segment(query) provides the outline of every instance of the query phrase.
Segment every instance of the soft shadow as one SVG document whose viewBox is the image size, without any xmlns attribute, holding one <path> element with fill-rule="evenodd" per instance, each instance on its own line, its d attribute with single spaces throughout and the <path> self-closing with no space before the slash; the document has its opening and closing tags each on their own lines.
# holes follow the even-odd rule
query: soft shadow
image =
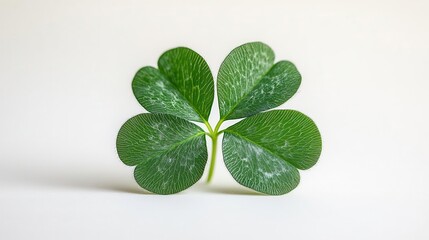
<svg viewBox="0 0 429 240">
<path fill-rule="evenodd" d="M 49 185 L 64 188 L 69 188 L 85 190 L 110 191 L 111 192 L 119 192 L 135 194 L 153 194 L 141 188 L 132 182 L 128 183 L 121 182 L 123 183 L 104 181 L 72 181 L 66 180 L 68 181 L 55 182 L 53 185 L 52 182 L 47 183 L 44 185 Z"/>
<path fill-rule="evenodd" d="M 82 169 L 67 167 L 69 168 L 60 168 L 38 167 L 40 168 L 21 166 L 18 170 L 18 168 L 8 166 L 7 172 L 1 177 L 6 181 L 10 183 L 24 186 L 43 187 L 53 188 L 62 190 L 69 189 L 95 191 L 105 191 L 138 194 L 153 194 L 140 188 L 134 180 L 132 174 L 106 169 L 102 169 L 90 168 Z"/>
<path fill-rule="evenodd" d="M 46 188 L 52 188 L 58 190 L 82 190 L 89 191 L 114 192 L 150 195 L 155 195 L 143 189 L 135 182 L 132 172 L 125 168 L 124 169 L 111 167 L 112 168 L 85 165 L 87 166 L 67 165 L 62 165 L 58 164 L 53 166 L 41 165 L 1 166 L 0 171 L 0 179 L 16 185 Z M 258 196 L 266 196 L 266 195 L 244 187 L 238 184 L 234 185 L 227 183 L 226 185 L 222 183 L 214 184 L 207 184 L 204 182 L 200 182 L 190 188 L 194 191 L 219 194 Z"/>
<path fill-rule="evenodd" d="M 198 184 L 197 188 L 199 191 L 211 193 L 225 194 L 238 195 L 246 195 L 261 196 L 265 196 L 265 194 L 260 193 L 242 186 L 237 186 L 225 185 L 227 186 L 219 185 L 212 185 L 204 183 L 200 183 L 202 184 Z"/>
</svg>

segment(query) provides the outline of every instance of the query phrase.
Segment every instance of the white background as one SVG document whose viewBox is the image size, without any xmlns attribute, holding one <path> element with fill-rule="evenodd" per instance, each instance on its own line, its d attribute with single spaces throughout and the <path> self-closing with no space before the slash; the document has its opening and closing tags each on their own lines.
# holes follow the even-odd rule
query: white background
<svg viewBox="0 0 429 240">
<path fill-rule="evenodd" d="M 429 190 L 428 115 L 429 91 L 429 2 L 412 0 L 366 1 L 180 1 L 175 2 L 121 1 L 38 1 L 0 0 L 0 239 L 292 239 L 429 239 Z M 295 63 L 303 76 L 301 88 L 293 98 L 281 107 L 302 111 L 314 119 L 322 134 L 324 148 L 319 163 L 310 170 L 303 172 L 301 184 L 289 194 L 276 197 L 259 195 L 235 183 L 228 173 L 219 154 L 213 184 L 207 186 L 203 181 L 178 195 L 162 196 L 150 194 L 139 188 L 132 176 L 133 169 L 122 164 L 116 155 L 115 140 L 117 132 L 125 120 L 144 111 L 132 94 L 131 81 L 135 72 L 142 66 L 155 64 L 160 54 L 169 48 L 187 46 L 199 52 L 208 62 L 215 76 L 224 57 L 235 47 L 249 41 L 262 41 L 270 45 L 277 54 L 277 60 L 286 59 Z M 217 105 L 213 107 L 211 121 L 214 125 L 218 117 Z"/>
</svg>

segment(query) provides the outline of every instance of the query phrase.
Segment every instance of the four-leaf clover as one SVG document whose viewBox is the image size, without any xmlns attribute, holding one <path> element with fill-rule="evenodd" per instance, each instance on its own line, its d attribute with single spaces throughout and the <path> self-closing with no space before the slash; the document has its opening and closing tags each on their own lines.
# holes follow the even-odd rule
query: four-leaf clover
<svg viewBox="0 0 429 240">
<path fill-rule="evenodd" d="M 281 105 L 295 94 L 301 83 L 301 75 L 293 64 L 288 61 L 274 62 L 274 53 L 270 47 L 260 42 L 252 42 L 237 47 L 228 55 L 221 65 L 217 78 L 217 92 L 219 104 L 220 119 L 213 129 L 208 121 L 214 98 L 214 80 L 208 65 L 202 57 L 191 49 L 182 47 L 172 49 L 162 54 L 158 61 L 158 68 L 144 67 L 137 72 L 132 83 L 133 92 L 138 101 L 149 113 L 140 114 L 128 120 L 120 129 L 117 139 L 117 149 L 119 157 L 126 165 L 135 166 L 134 176 L 138 184 L 146 190 L 160 194 L 172 194 L 187 189 L 199 180 L 203 174 L 208 158 L 206 143 L 206 135 L 212 139 L 211 159 L 207 181 L 211 181 L 216 158 L 218 136 L 223 133 L 222 151 L 226 167 L 236 181 L 242 185 L 263 193 L 274 195 L 284 194 L 292 190 L 299 184 L 300 178 L 298 169 L 303 170 L 310 168 L 317 162 L 321 152 L 321 137 L 316 125 L 309 117 L 295 110 L 279 110 L 265 111 Z M 219 130 L 224 121 L 241 118 L 245 119 L 223 130 Z M 190 121 L 202 122 L 207 126 L 207 132 Z"/>
</svg>

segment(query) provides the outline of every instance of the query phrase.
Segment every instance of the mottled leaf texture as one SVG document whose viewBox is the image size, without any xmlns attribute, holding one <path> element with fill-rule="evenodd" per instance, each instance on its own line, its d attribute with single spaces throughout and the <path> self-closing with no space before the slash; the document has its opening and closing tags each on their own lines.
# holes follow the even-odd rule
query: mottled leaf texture
<svg viewBox="0 0 429 240">
<path fill-rule="evenodd" d="M 321 152 L 321 137 L 317 127 L 311 119 L 298 111 L 290 110 L 276 110 L 262 113 L 261 113 L 245 119 L 230 127 L 224 131 L 223 146 L 223 155 L 226 166 L 236 181 L 245 186 L 260 192 L 273 195 L 279 195 L 284 194 L 292 190 L 299 184 L 300 178 L 297 168 L 303 170 L 312 167 L 317 161 Z"/>
<path fill-rule="evenodd" d="M 154 113 L 162 113 L 171 114 L 188 120 L 202 122 L 208 119 L 214 98 L 214 83 L 212 75 L 208 66 L 204 59 L 198 54 L 189 48 L 179 47 L 170 50 L 162 54 L 158 61 L 158 69 L 151 67 L 142 67 L 136 74 L 132 83 L 133 92 L 139 103 L 148 111 Z"/>
<path fill-rule="evenodd" d="M 119 157 L 126 165 L 133 166 L 137 165 L 134 172 L 135 179 L 140 186 L 149 191 L 160 194 L 172 194 L 186 189 L 198 181 L 202 176 L 207 159 L 207 152 L 205 134 L 203 130 L 197 126 L 185 120 L 171 115 L 163 114 L 156 114 L 145 113 L 136 116 L 128 120 L 121 128 L 118 134 L 117 141 L 117 149 Z"/>
<path fill-rule="evenodd" d="M 218 96 L 221 119 L 227 120 L 241 118 L 253 115 L 262 111 L 270 109 L 278 106 L 285 102 L 295 94 L 301 83 L 301 76 L 294 64 L 288 61 L 280 61 L 274 64 L 274 53 L 270 47 L 263 43 L 259 42 L 252 42 L 240 46 L 234 49 L 226 58 L 221 65 L 217 78 Z"/>
</svg>

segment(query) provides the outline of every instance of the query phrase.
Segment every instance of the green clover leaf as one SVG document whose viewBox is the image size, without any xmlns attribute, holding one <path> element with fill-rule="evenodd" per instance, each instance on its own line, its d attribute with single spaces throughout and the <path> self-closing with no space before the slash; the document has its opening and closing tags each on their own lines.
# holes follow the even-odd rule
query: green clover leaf
<svg viewBox="0 0 429 240">
<path fill-rule="evenodd" d="M 226 166 L 236 181 L 245 186 L 264 193 L 275 195 L 284 194 L 294 189 L 298 184 L 300 179 L 298 169 L 307 169 L 313 166 L 317 161 L 320 155 L 321 143 L 321 136 L 314 122 L 308 117 L 298 111 L 290 110 L 275 110 L 251 116 L 224 130 L 223 147 L 223 153 Z"/>
<path fill-rule="evenodd" d="M 211 181 L 216 158 L 218 136 L 224 132 L 222 147 L 226 167 L 236 181 L 244 186 L 265 194 L 280 195 L 292 191 L 300 182 L 299 170 L 308 169 L 315 165 L 321 155 L 322 143 L 320 133 L 314 122 L 307 116 L 295 110 L 275 110 L 264 112 L 285 102 L 295 94 L 301 82 L 301 75 L 290 61 L 280 61 L 274 64 L 274 54 L 270 47 L 263 43 L 254 42 L 242 45 L 234 49 L 223 62 L 219 70 L 217 82 L 220 115 L 220 119 L 213 129 L 208 121 L 214 95 L 214 83 L 209 67 L 202 57 L 188 48 L 176 48 L 163 53 L 158 62 L 158 69 L 151 67 L 143 67 L 137 72 L 132 85 L 134 94 L 143 107 L 152 113 L 140 114 L 128 120 L 120 129 L 117 139 L 117 148 L 119 157 L 126 165 L 136 166 L 134 174 L 136 181 L 142 188 L 158 194 L 172 194 L 186 189 L 201 179 L 207 160 L 206 135 L 212 139 L 211 159 L 207 181 Z M 226 120 L 246 118 L 224 130 L 220 130 L 221 125 Z M 207 128 L 207 132 L 189 121 L 203 122 Z"/>
<path fill-rule="evenodd" d="M 197 126 L 183 119 L 167 114 L 140 114 L 128 120 L 120 129 L 117 139 L 117 149 L 119 157 L 126 165 L 133 166 L 137 166 L 134 173 L 137 183 L 143 188 L 152 192 L 160 194 L 170 194 L 179 192 L 191 186 L 201 178 L 207 161 L 207 152 L 205 136 L 205 132 Z"/>
<path fill-rule="evenodd" d="M 184 47 L 179 47 L 168 51 L 161 55 L 158 61 L 158 69 L 151 67 L 142 67 L 136 74 L 132 83 L 133 92 L 139 103 L 147 110 L 152 113 L 162 113 L 171 114 L 188 120 L 202 122 L 207 121 L 210 113 L 214 97 L 214 84 L 211 72 L 205 60 L 198 54 L 192 50 Z"/>
<path fill-rule="evenodd" d="M 255 42 L 242 45 L 236 48 L 226 57 L 221 66 L 218 75 L 217 84 L 219 104 L 221 119 L 227 120 L 246 117 L 278 106 L 285 102 L 295 94 L 301 83 L 301 76 L 296 68 L 291 62 L 285 61 L 281 61 L 274 64 L 274 52 L 265 43 Z"/>
</svg>

